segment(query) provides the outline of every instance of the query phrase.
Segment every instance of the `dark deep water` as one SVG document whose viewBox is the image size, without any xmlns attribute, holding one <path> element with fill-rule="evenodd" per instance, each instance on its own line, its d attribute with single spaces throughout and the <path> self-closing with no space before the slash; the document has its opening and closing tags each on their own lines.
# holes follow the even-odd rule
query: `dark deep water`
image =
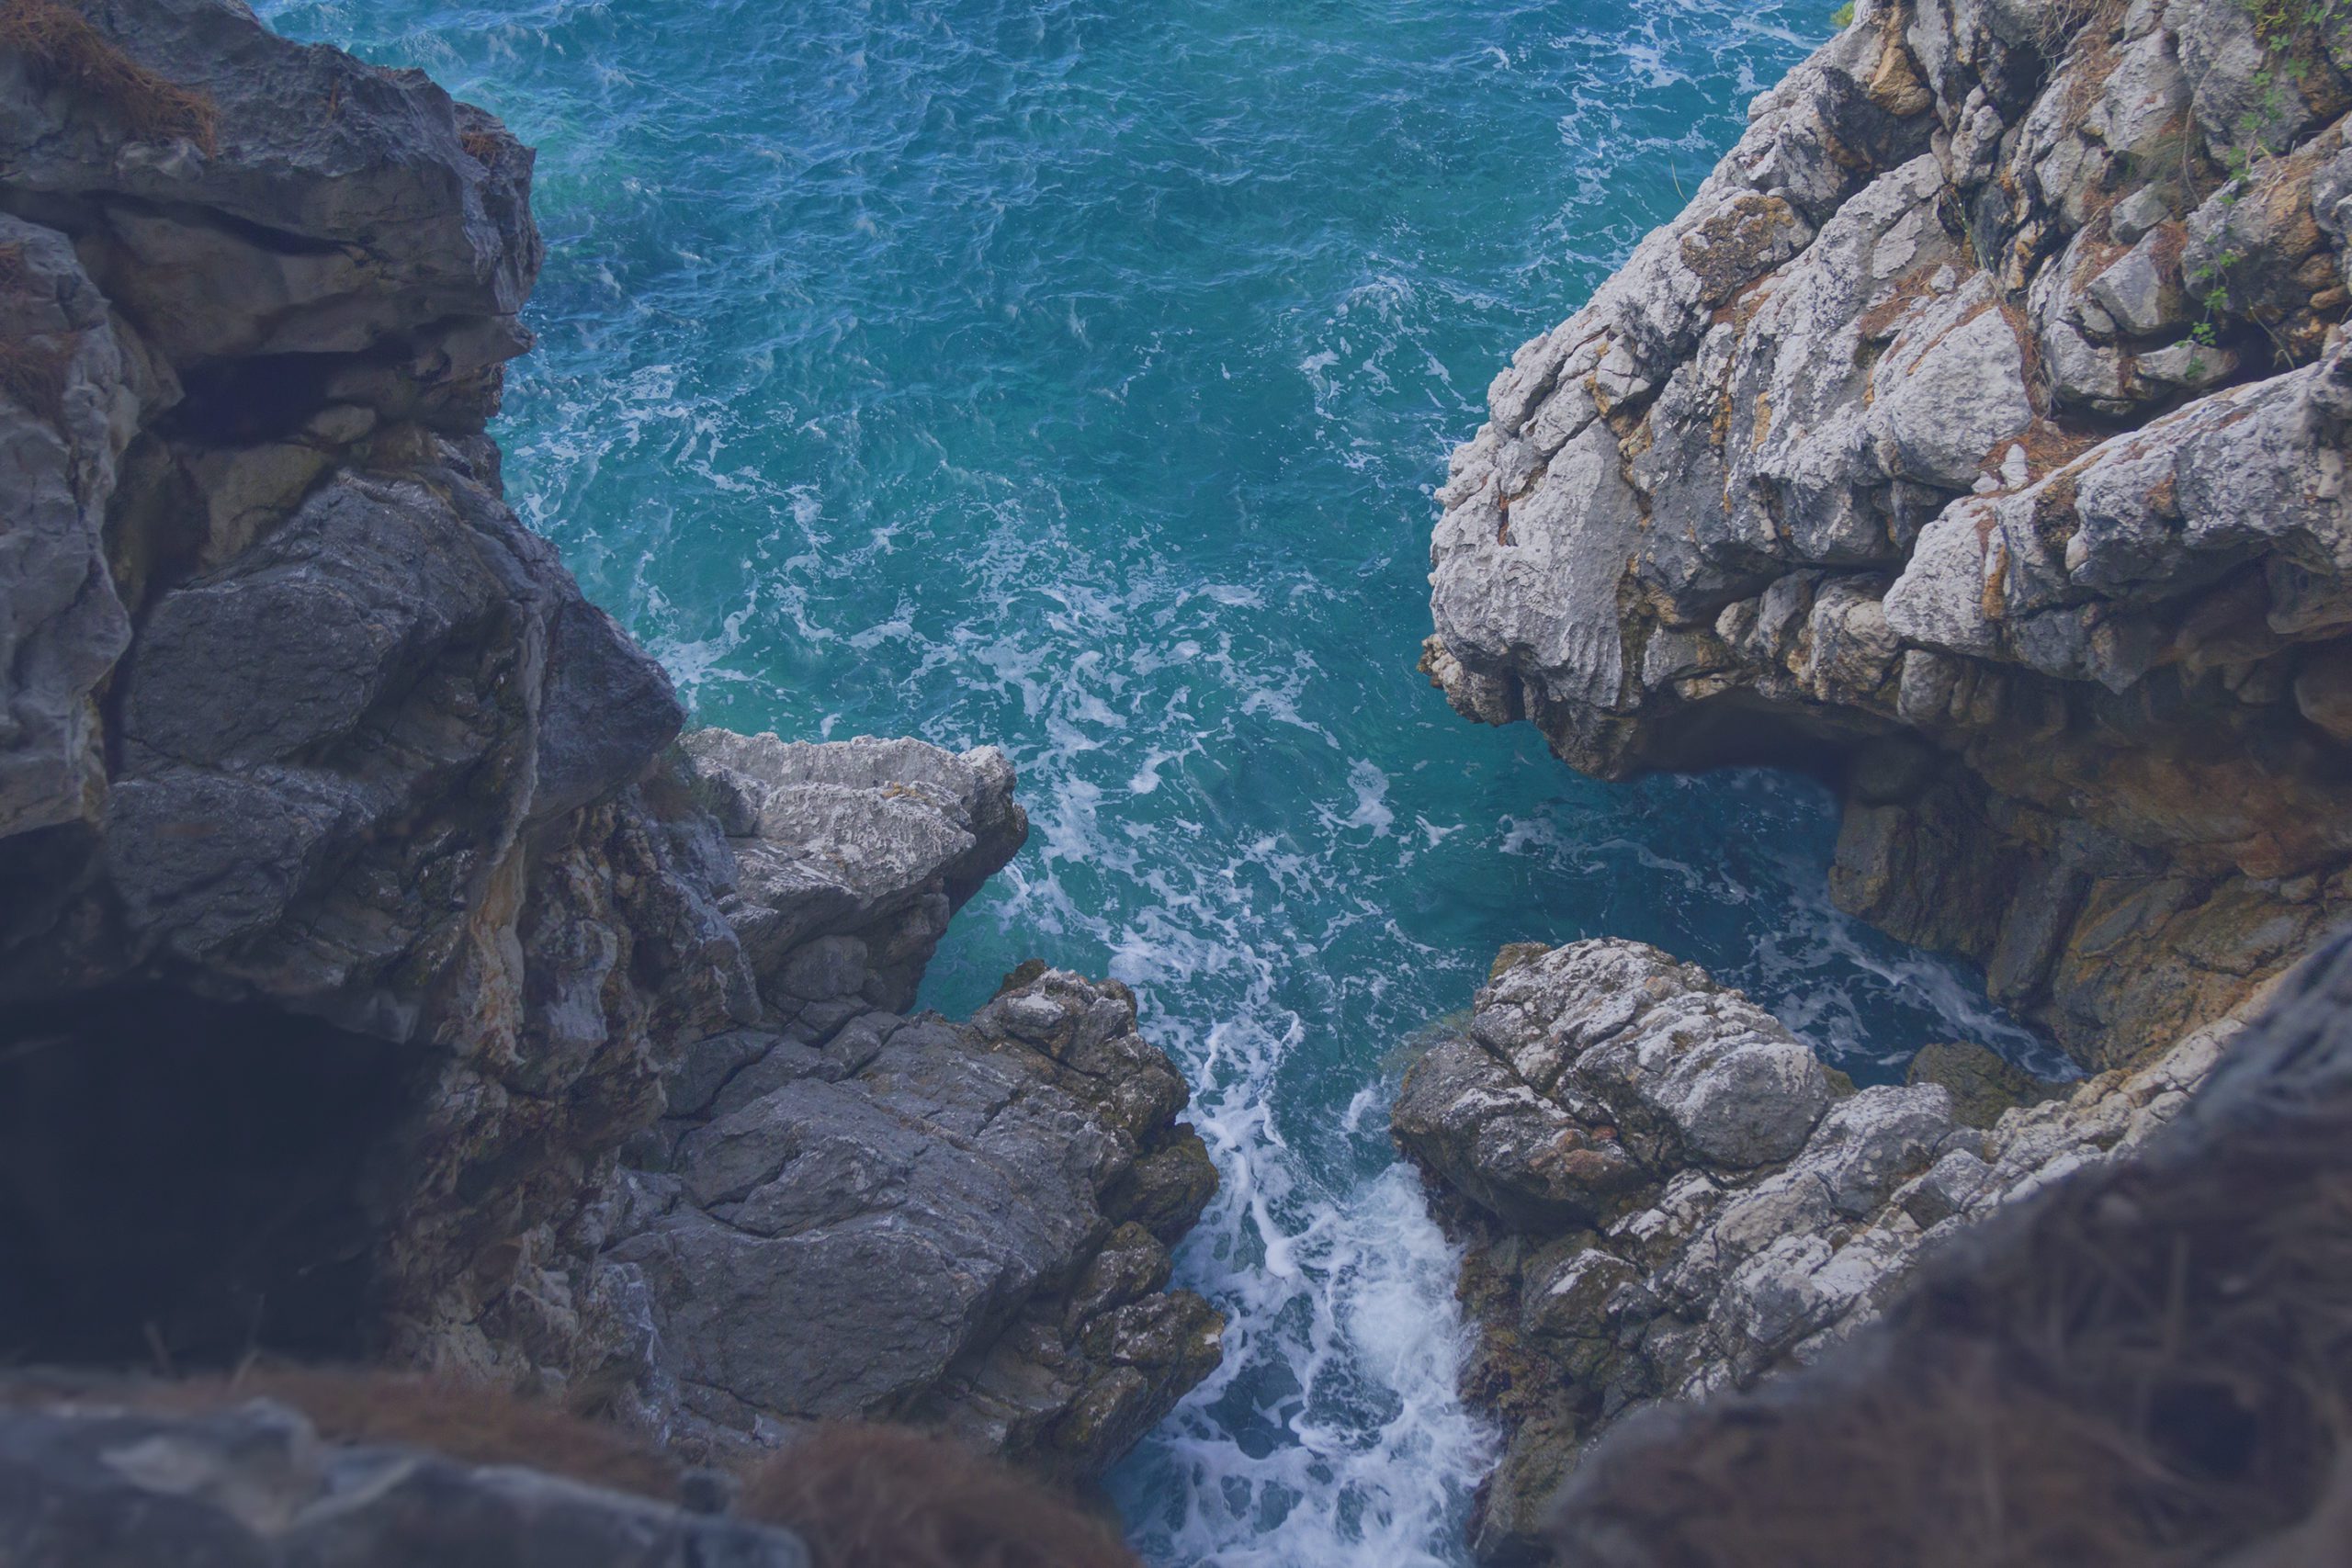
<svg viewBox="0 0 2352 1568">
<path fill-rule="evenodd" d="M 1466 1001 L 1501 942 L 1614 934 L 1652 940 L 1746 987 L 1859 1077 L 1884 1076 L 1929 1038 L 2002 1035 L 1968 977 L 1865 931 L 1826 907 L 1830 804 L 1815 785 L 1758 773 L 1607 787 L 1568 774 L 1529 730 L 1484 731 L 1456 719 L 1411 669 L 1425 629 L 1429 493 L 1513 346 L 1569 311 L 1735 140 L 1747 101 L 1827 34 L 1831 0 L 805 0 L 797 4 L 263 0 L 279 29 L 428 71 L 541 148 L 537 209 L 551 251 L 500 434 L 514 502 L 672 670 L 705 721 L 803 737 L 905 733 L 1011 750 L 1035 827 L 1028 850 L 957 922 L 927 997 L 960 1012 L 1032 953 L 1134 984 L 1151 1034 L 1182 1061 L 1226 1186 L 1181 1265 L 1233 1318 L 1225 1369 L 1125 1466 L 1115 1483 L 1140 1547 L 1159 1564 L 1449 1564 L 1485 1438 L 1455 1401 L 1452 1261 L 1385 1135 L 1399 1043 Z"/>
</svg>

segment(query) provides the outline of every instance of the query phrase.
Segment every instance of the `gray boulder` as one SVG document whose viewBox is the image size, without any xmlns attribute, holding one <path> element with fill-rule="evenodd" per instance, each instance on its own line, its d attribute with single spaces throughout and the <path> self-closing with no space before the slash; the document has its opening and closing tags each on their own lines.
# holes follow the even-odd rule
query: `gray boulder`
<svg viewBox="0 0 2352 1568">
<path fill-rule="evenodd" d="M 649 1387 L 674 1411 L 673 1437 L 718 1453 L 776 1444 L 806 1422 L 831 1417 L 919 1419 L 1060 1474 L 1098 1474 L 1218 1362 L 1222 1318 L 1193 1292 L 1169 1290 L 1169 1245 L 1193 1223 L 1216 1180 L 1196 1135 L 1176 1121 L 1188 1095 L 1165 1057 L 1136 1035 L 1132 998 L 1051 970 L 1001 995 L 966 1025 L 868 1010 L 820 1040 L 802 1021 L 775 1034 L 726 1035 L 690 1050 L 658 1139 L 639 1145 L 645 1166 L 604 1266 L 647 1302 L 646 1338 L 661 1347 Z"/>
</svg>

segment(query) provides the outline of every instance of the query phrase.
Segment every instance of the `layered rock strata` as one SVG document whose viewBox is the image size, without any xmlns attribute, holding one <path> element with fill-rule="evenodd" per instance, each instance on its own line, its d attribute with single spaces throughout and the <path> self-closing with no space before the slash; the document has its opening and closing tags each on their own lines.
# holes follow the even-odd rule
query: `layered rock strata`
<svg viewBox="0 0 2352 1568">
<path fill-rule="evenodd" d="M 1433 620 L 1423 667 L 1465 716 L 1536 723 L 1561 758 L 1601 777 L 1746 760 L 1796 763 L 1837 778 L 1846 804 L 1832 886 L 1841 904 L 1896 934 L 1982 962 L 1995 996 L 2041 1024 L 2088 1066 L 2116 1066 L 2222 1015 L 2346 912 L 2352 514 L 2342 480 L 2352 372 L 2339 323 L 2347 303 L 2352 39 L 2339 9 L 2244 6 L 2232 0 L 1865 0 L 1854 23 L 1751 107 L 1748 129 L 1691 200 L 1570 319 L 1522 347 L 1488 391 L 1489 423 L 1454 454 L 1432 548 Z"/>
<path fill-rule="evenodd" d="M 1926 1248 L 2079 1169 L 2131 1150 L 2178 1115 L 2240 1023 L 2210 1024 L 2140 1064 L 2069 1086 L 2035 1086 L 1981 1050 L 1933 1049 L 1907 1084 L 1853 1089 L 1767 1012 L 1693 967 L 1644 944 L 1600 940 L 1548 951 L 1531 944 L 1506 950 L 1464 1033 L 1437 1043 L 1408 1073 L 1393 1113 L 1397 1141 L 1436 1184 L 1441 1217 L 1466 1247 L 1462 1286 L 1481 1336 L 1464 1377 L 1465 1393 L 1500 1417 L 1507 1448 L 1477 1502 L 1472 1544 L 1488 1562 L 1540 1562 L 1553 1497 L 1584 1447 L 1634 1409 L 1749 1384 L 1775 1367 L 1821 1359 L 1895 1294 Z"/>
<path fill-rule="evenodd" d="M 0 17 L 0 1353 L 17 1359 L 232 1361 L 253 1348 L 427 1365 L 546 1390 L 701 1447 L 766 1440 L 808 1415 L 897 1415 L 935 1422 L 1069 1472 L 1100 1469 L 1216 1361 L 1216 1315 L 1168 1282 L 1168 1253 L 1213 1186 L 1173 1068 L 1136 1033 L 1132 998 L 1056 973 L 1026 982 L 967 1026 L 905 1015 L 949 915 L 1019 848 L 1026 829 L 1002 755 L 873 739 L 815 747 L 682 729 L 671 684 L 503 502 L 491 419 L 542 252 L 529 212 L 530 151 L 424 77 L 275 39 L 235 0 L 19 0 Z"/>
</svg>

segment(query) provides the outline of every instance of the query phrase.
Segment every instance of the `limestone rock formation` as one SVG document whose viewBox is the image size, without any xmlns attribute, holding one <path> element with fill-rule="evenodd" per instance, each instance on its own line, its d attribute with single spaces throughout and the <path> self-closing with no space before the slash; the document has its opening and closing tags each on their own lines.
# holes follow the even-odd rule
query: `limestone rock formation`
<svg viewBox="0 0 2352 1568">
<path fill-rule="evenodd" d="M 1397 1141 L 1435 1182 L 1441 1216 L 1467 1247 L 1462 1285 L 1481 1333 L 1464 1390 L 1500 1416 L 1509 1442 L 1474 1519 L 1473 1543 L 1485 1562 L 1536 1561 L 1552 1499 L 1583 1447 L 1634 1408 L 1750 1383 L 1778 1366 L 1817 1359 L 1872 1315 L 1929 1247 L 2078 1169 L 2133 1148 L 2179 1113 L 2239 1024 L 2230 1020 L 2197 1032 L 2149 1061 L 2066 1088 L 2009 1089 L 2014 1103 L 1987 1126 L 1972 1125 L 1951 1088 L 1926 1079 L 1837 1095 L 1820 1061 L 1768 1013 L 1693 967 L 1639 942 L 1596 940 L 1552 951 L 1519 945 L 1478 997 L 1466 1032 L 1437 1043 L 1408 1071 L 1393 1112 Z M 1928 1065 L 1969 1085 L 1972 1109 L 1988 1110 L 1987 1068 L 1950 1049 Z"/>
<path fill-rule="evenodd" d="M 90 1405 L 0 1413 L 0 1539 L 20 1568 L 77 1568 L 166 1562 L 190 1568 L 284 1568 L 330 1562 L 367 1563 L 372 1568 L 435 1568 L 458 1562 L 530 1568 L 807 1568 L 810 1557 L 799 1539 L 784 1529 L 707 1515 L 510 1465 L 473 1466 L 403 1447 L 327 1445 L 298 1412 L 263 1400 L 225 1411 L 176 1416 Z"/>
<path fill-rule="evenodd" d="M 0 1353 L 14 1359 L 232 1360 L 251 1348 L 433 1366 L 624 1413 L 685 1442 L 762 1441 L 790 1417 L 853 1412 L 919 1416 L 1073 1472 L 1101 1469 L 1216 1361 L 1216 1314 L 1167 1284 L 1168 1253 L 1213 1186 L 1174 1069 L 1136 1034 L 1131 998 L 1057 974 L 1012 992 L 969 1027 L 905 1015 L 950 914 L 1019 849 L 1027 829 L 1003 755 L 872 739 L 814 746 L 682 728 L 670 682 L 503 503 L 491 419 L 542 252 L 529 212 L 530 151 L 425 78 L 276 39 L 236 0 L 21 0 L 0 28 Z"/>
<path fill-rule="evenodd" d="M 1612 1568 L 1773 1568 L 1792 1561 L 1913 1563 L 1936 1568 L 2004 1562 L 2132 1568 L 2152 1563 L 2224 1562 L 2238 1568 L 2303 1568 L 2342 1562 L 2352 1533 L 2352 1470 L 2346 1461 L 2343 1309 L 2352 1283 L 2340 1207 L 2352 1160 L 2352 950 L 2338 939 L 2280 983 L 2275 1007 L 2233 1041 L 2205 1089 L 2131 1155 L 2075 1171 L 1932 1255 L 1877 1322 L 1812 1366 L 1705 1403 L 1659 1404 L 1601 1438 L 1566 1486 L 1551 1540 L 1559 1561 Z"/>
<path fill-rule="evenodd" d="M 1994 991 L 2094 1067 L 2118 1065 L 2221 1016 L 2344 914 L 2351 837 L 2344 682 L 2352 671 L 2352 505 L 2343 483 L 2352 363 L 2340 325 L 2347 303 L 2352 55 L 2340 14 L 2202 0 L 1865 0 L 1854 23 L 1751 107 L 1749 128 L 1686 208 L 1567 321 L 1522 347 L 1489 389 L 1489 423 L 1454 454 L 1432 549 L 1433 620 L 1423 667 L 1462 713 L 1491 723 L 1528 718 L 1572 766 L 1607 777 L 1738 760 L 1796 763 L 1837 777 L 1846 804 L 1833 886 L 1840 903 L 1896 934 L 1984 963 Z"/>
</svg>

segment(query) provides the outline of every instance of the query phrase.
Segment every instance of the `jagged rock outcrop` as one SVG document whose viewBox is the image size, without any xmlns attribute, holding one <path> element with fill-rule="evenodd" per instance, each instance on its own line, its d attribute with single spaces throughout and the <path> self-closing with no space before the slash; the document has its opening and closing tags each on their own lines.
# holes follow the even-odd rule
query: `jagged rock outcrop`
<svg viewBox="0 0 2352 1568">
<path fill-rule="evenodd" d="M 1136 1033 L 1131 998 L 1057 974 L 1010 993 L 969 1027 L 904 1015 L 951 913 L 1018 850 L 1026 831 L 1005 757 L 892 739 L 805 745 L 707 731 L 686 737 L 670 682 L 503 503 L 491 419 L 542 252 L 529 212 L 530 151 L 424 77 L 276 39 L 236 0 L 17 0 L 0 19 L 0 1354 L 20 1359 L 232 1360 L 252 1348 L 434 1366 L 625 1413 L 691 1444 L 762 1440 L 805 1414 L 890 1414 L 933 1421 L 1071 1472 L 1101 1469 L 1216 1362 L 1216 1314 L 1167 1283 L 1168 1252 L 1214 1186 L 1170 1065 Z M 807 1380 L 753 1362 L 787 1345 Z M 708 1270 L 741 1276 L 722 1302 Z"/>
<path fill-rule="evenodd" d="M 2342 482 L 2352 370 L 2344 340 L 2352 48 L 2340 10 L 2247 7 L 2226 0 L 1881 0 L 1751 107 L 1748 130 L 1692 199 L 1568 321 L 1524 346 L 1489 390 L 1490 421 L 1455 454 L 1432 550 L 1434 624 L 1423 667 L 1465 716 L 1536 723 L 1564 760 L 1602 777 L 1733 761 L 1790 761 L 1837 776 L 1846 801 L 1832 887 L 1842 904 L 1894 933 L 1983 962 L 1995 995 L 2044 1026 L 2086 1066 L 2115 1066 L 2222 1015 L 2343 916 L 2351 806 L 2346 763 L 2352 507 Z"/>
<path fill-rule="evenodd" d="M 1007 761 L 992 749 L 955 756 L 911 740 L 800 745 L 706 730 L 687 738 L 699 793 L 718 803 L 740 877 L 725 906 L 761 976 L 768 1018 L 688 1046 L 671 1082 L 665 1120 L 634 1143 L 598 1277 L 602 1295 L 632 1303 L 650 1367 L 640 1420 L 700 1452 L 775 1445 L 808 1420 L 850 1416 L 913 1418 L 1054 1472 L 1087 1475 L 1104 1469 L 1218 1362 L 1222 1319 L 1196 1294 L 1169 1291 L 1170 1246 L 1196 1221 L 1216 1181 L 1199 1135 L 1178 1121 L 1189 1091 L 1165 1056 L 1137 1035 L 1134 998 L 1121 986 L 1045 969 L 1017 976 L 967 1024 L 902 1014 L 951 908 L 1017 848 L 1025 831 Z"/>
<path fill-rule="evenodd" d="M 1163 1057 L 1136 1035 L 1133 1000 L 1120 988 L 1051 972 L 1001 995 L 965 1025 L 868 1010 L 827 1036 L 744 1031 L 700 1042 L 684 1065 L 695 1092 L 677 1094 L 656 1138 L 642 1141 L 628 1209 L 605 1265 L 641 1288 L 680 1438 L 714 1451 L 781 1441 L 797 1422 L 827 1417 L 910 1417 L 1054 1471 L 1083 1474 L 1103 1470 L 1217 1363 L 1222 1320 L 1199 1296 L 1168 1290 L 1170 1243 L 1196 1219 L 1216 1179 L 1195 1134 L 1171 1124 L 1186 1091 Z"/>
<path fill-rule="evenodd" d="M 285 1405 L 256 1400 L 232 1409 L 177 1416 L 91 1404 L 0 1412 L 0 1540 L 19 1568 L 75 1568 L 166 1562 L 190 1568 L 277 1568 L 342 1562 L 393 1568 L 478 1562 L 538 1568 L 804 1568 L 811 1558 L 799 1539 L 785 1529 L 713 1516 L 510 1465 L 470 1465 L 412 1448 L 324 1443 L 303 1416 Z"/>
<path fill-rule="evenodd" d="M 1708 1402 L 1658 1404 L 1602 1438 L 1564 1490 L 1551 1541 L 1561 1562 L 1613 1568 L 1776 1568 L 1787 1562 L 1962 1564 L 2063 1562 L 2095 1568 L 2215 1562 L 2235 1568 L 2313 1568 L 2344 1561 L 2352 1532 L 2352 1468 L 2346 1467 L 2345 1320 L 2352 1268 L 2340 1214 L 2352 1156 L 2352 951 L 2339 939 L 2280 982 L 2275 1007 L 2233 1041 L 2203 1091 L 2128 1156 L 2077 1170 L 1934 1254 L 1876 1323 L 1811 1366 Z"/>
<path fill-rule="evenodd" d="M 1631 1410 L 1750 1383 L 1779 1366 L 1817 1359 L 1869 1319 L 1905 1280 L 1925 1248 L 2080 1168 L 2132 1149 L 2179 1113 L 2240 1023 L 2211 1024 L 2148 1060 L 2058 1090 L 1953 1047 L 1934 1052 L 1927 1066 L 1951 1078 L 1852 1089 L 1761 1008 L 1651 946 L 1598 940 L 1548 951 L 1528 943 L 1507 949 L 1463 1033 L 1434 1044 L 1407 1075 L 1393 1112 L 1396 1140 L 1434 1181 L 1442 1220 L 1467 1247 L 1462 1284 L 1481 1337 L 1464 1376 L 1465 1393 L 1499 1416 L 1509 1440 L 1473 1519 L 1473 1545 L 1488 1562 L 1539 1561 L 1552 1499 L 1583 1448 Z"/>
</svg>

